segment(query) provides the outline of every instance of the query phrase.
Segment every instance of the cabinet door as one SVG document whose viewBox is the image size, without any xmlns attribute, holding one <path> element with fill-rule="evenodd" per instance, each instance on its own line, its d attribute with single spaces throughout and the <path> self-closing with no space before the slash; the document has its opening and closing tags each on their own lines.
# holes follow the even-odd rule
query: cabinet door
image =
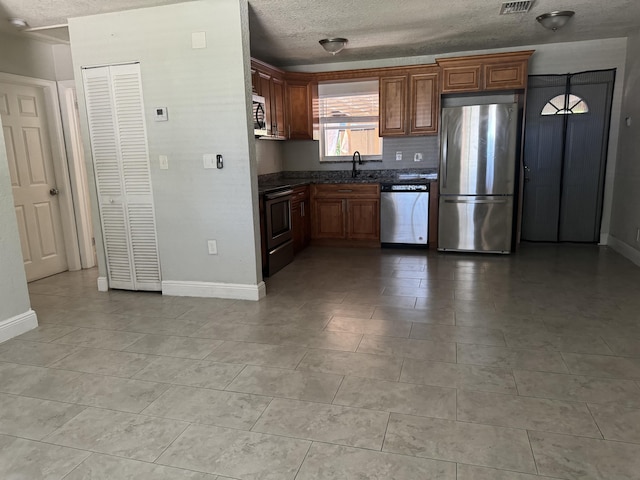
<svg viewBox="0 0 640 480">
<path fill-rule="evenodd" d="M 490 90 L 517 89 L 522 89 L 526 88 L 527 78 L 527 61 L 522 61 L 509 63 L 487 64 L 484 67 L 485 89 Z"/>
<path fill-rule="evenodd" d="M 381 77 L 379 85 L 379 136 L 399 136 L 407 134 L 406 119 L 407 79 L 407 75 L 399 76 Z"/>
<path fill-rule="evenodd" d="M 267 131 L 271 134 L 272 130 L 271 97 L 271 76 L 263 72 L 258 72 L 260 87 L 259 89 L 261 97 L 262 95 L 265 99 L 265 123 Z"/>
<path fill-rule="evenodd" d="M 379 213 L 380 209 L 379 204 L 379 200 L 375 199 L 347 199 L 348 207 L 348 239 L 379 240 Z"/>
<path fill-rule="evenodd" d="M 410 122 L 410 134 L 417 135 L 436 134 L 438 130 L 439 102 L 438 77 L 437 72 L 430 73 L 414 74 L 410 75 L 410 91 L 409 100 Z"/>
<path fill-rule="evenodd" d="M 345 214 L 344 207 L 345 201 L 340 199 L 316 199 L 314 202 L 314 207 L 312 229 L 312 234 L 313 238 L 324 239 L 342 239 L 346 238 Z"/>
<path fill-rule="evenodd" d="M 453 66 L 447 66 L 442 68 L 442 93 L 467 92 L 479 91 L 481 88 L 481 63 L 473 65 Z"/>
<path fill-rule="evenodd" d="M 252 67 L 251 69 L 252 89 L 252 93 L 255 94 L 260 95 L 260 78 L 258 73 L 257 70 Z"/>
<path fill-rule="evenodd" d="M 300 251 L 304 248 L 304 219 L 302 213 L 303 206 L 301 202 L 292 202 L 291 209 L 291 213 L 292 237 L 294 253 L 298 253 Z"/>
<path fill-rule="evenodd" d="M 303 223 L 302 230 L 302 239 L 303 237 L 302 247 L 304 248 L 309 245 L 311 238 L 311 214 L 310 203 L 307 197 L 306 201 L 301 202 L 301 211 Z"/>
<path fill-rule="evenodd" d="M 285 109 L 284 80 L 272 76 L 271 83 L 271 109 L 272 131 L 272 135 L 281 138 L 286 138 Z"/>
<path fill-rule="evenodd" d="M 313 138 L 312 104 L 311 91 L 311 86 L 309 82 L 297 81 L 287 81 L 287 101 L 288 107 L 287 116 L 289 131 L 286 133 L 289 139 L 307 140 Z"/>
</svg>

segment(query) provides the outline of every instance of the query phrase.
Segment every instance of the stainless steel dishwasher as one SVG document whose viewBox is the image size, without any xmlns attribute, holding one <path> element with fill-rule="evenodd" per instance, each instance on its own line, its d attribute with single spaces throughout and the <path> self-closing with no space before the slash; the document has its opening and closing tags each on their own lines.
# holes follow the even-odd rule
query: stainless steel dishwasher
<svg viewBox="0 0 640 480">
<path fill-rule="evenodd" d="M 429 200 L 429 184 L 421 183 L 404 184 L 381 184 L 381 207 L 380 218 L 381 222 L 380 231 L 382 246 L 404 245 L 409 246 L 428 246 Z"/>
</svg>

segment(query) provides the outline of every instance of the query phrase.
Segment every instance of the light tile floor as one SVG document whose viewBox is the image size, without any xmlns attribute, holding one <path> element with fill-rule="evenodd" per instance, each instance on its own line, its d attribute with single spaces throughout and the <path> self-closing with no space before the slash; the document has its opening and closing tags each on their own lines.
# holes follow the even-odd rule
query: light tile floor
<svg viewBox="0 0 640 480">
<path fill-rule="evenodd" d="M 309 249 L 267 282 L 269 296 L 260 302 L 166 297 L 154 293 L 96 292 L 96 271 L 61 274 L 30 284 L 30 293 L 41 327 L 0 345 L 0 478 L 95 480 L 159 479 L 320 480 L 532 480 L 546 478 L 574 480 L 628 480 L 640 477 L 640 269 L 609 250 L 591 246 L 524 246 L 519 253 L 508 257 L 441 254 L 399 250 Z"/>
</svg>

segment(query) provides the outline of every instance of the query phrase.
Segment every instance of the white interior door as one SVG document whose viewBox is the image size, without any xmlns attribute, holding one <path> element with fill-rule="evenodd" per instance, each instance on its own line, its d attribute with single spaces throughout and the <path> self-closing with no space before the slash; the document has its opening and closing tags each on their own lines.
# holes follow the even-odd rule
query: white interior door
<svg viewBox="0 0 640 480">
<path fill-rule="evenodd" d="M 39 87 L 6 83 L 0 83 L 0 108 L 16 211 L 27 280 L 31 281 L 65 271 L 68 269 L 52 154 L 52 148 L 48 131 L 44 93 Z"/>
<path fill-rule="evenodd" d="M 150 171 L 139 64 L 130 64 L 83 69 L 83 77 L 93 159 L 110 287 L 137 290 L 161 290 L 160 272 Z"/>
</svg>

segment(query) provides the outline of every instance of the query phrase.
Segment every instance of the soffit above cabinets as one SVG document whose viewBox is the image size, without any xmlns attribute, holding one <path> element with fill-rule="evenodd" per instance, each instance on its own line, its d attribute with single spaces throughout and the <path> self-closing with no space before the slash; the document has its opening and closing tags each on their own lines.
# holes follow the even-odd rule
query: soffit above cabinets
<svg viewBox="0 0 640 480">
<path fill-rule="evenodd" d="M 448 53 L 552 43 L 623 37 L 638 29 L 637 20 L 640 16 L 640 2 L 636 0 L 585 0 L 560 3 L 549 0 L 535 0 L 529 12 L 500 16 L 503 0 L 448 0 L 320 0 L 313 2 L 302 2 L 298 0 L 249 0 L 249 10 L 252 56 L 280 67 L 426 55 L 440 55 Z M 1 0 L 0 18 L 19 17 L 28 21 L 30 28 L 66 24 L 68 18 L 131 9 L 179 3 L 185 0 L 57 0 Z M 564 8 L 575 10 L 576 14 L 565 27 L 555 32 L 543 28 L 535 19 L 537 15 Z M 318 43 L 321 38 L 344 37 L 350 39 L 347 47 L 336 56 L 327 54 Z M 0 22 L 0 31 L 16 31 L 6 22 Z M 60 34 L 49 40 L 54 43 Z"/>
</svg>

